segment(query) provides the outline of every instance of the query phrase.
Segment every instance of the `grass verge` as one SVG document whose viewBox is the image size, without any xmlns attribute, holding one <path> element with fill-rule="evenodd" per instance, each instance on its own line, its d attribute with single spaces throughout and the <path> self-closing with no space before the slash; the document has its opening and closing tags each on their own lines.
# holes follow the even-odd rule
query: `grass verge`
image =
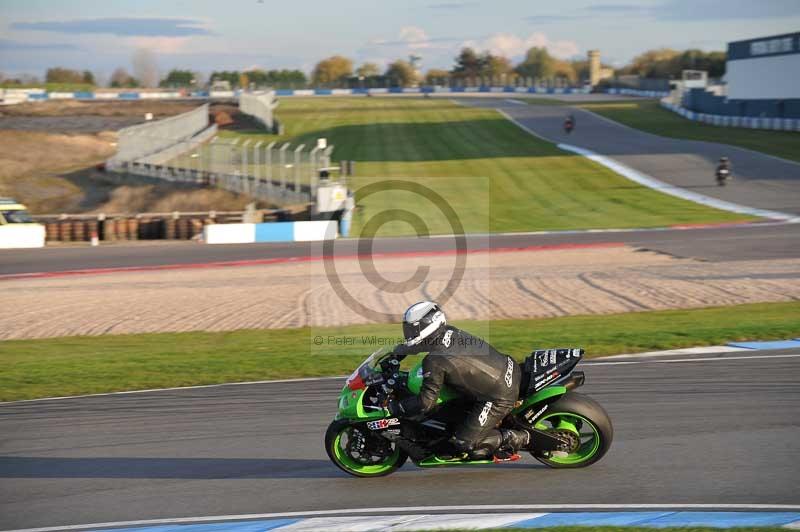
<svg viewBox="0 0 800 532">
<path fill-rule="evenodd" d="M 352 182 L 355 188 L 389 178 L 403 178 L 425 184 L 443 197 L 453 208 L 468 232 L 650 227 L 689 223 L 708 223 L 752 219 L 662 194 L 636 184 L 583 157 L 559 150 L 555 145 L 528 134 L 493 110 L 460 106 L 439 99 L 357 98 L 294 98 L 282 101 L 276 115 L 287 128 L 283 137 L 248 131 L 224 132 L 223 136 L 236 136 L 264 142 L 279 141 L 314 146 L 318 137 L 325 137 L 335 146 L 334 159 L 356 161 L 356 176 Z M 369 219 L 389 208 L 410 210 L 424 220 L 432 233 L 454 233 L 453 229 L 434 204 L 416 195 L 384 192 L 365 198 L 356 193 L 360 208 L 353 222 L 356 236 Z M 385 225 L 379 235 L 389 236 L 413 233 L 407 223 Z"/>
<path fill-rule="evenodd" d="M 0 342 L 0 401 L 130 390 L 273 379 L 349 374 L 380 341 L 393 342 L 401 332 L 397 323 L 333 328 L 232 331 L 234 332 L 149 334 L 8 341 Z M 456 322 L 457 326 L 484 337 L 499 349 L 521 359 L 534 348 L 561 346 L 583 346 L 591 356 L 676 348 L 755 339 L 782 339 L 800 336 L 800 302 L 790 302 L 596 316 L 581 316 L 547 319 Z"/>
<path fill-rule="evenodd" d="M 773 131 L 714 126 L 691 121 L 661 107 L 658 102 L 650 100 L 645 101 L 593 103 L 577 105 L 610 119 L 640 130 L 662 136 L 683 139 L 713 142 L 733 145 L 800 162 L 800 134 L 796 132 Z"/>
</svg>

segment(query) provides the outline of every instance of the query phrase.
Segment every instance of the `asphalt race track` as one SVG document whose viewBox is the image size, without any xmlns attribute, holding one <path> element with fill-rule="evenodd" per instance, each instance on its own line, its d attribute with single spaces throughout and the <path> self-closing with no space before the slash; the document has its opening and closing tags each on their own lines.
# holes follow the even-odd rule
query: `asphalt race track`
<svg viewBox="0 0 800 532">
<path fill-rule="evenodd" d="M 800 257 L 800 227 L 796 224 L 754 224 L 741 226 L 690 229 L 648 230 L 625 232 L 581 232 L 575 233 L 470 235 L 467 239 L 467 249 L 480 249 L 608 242 L 622 242 L 635 247 L 654 250 L 682 257 L 690 257 L 705 260 L 739 260 Z M 41 249 L 0 250 L 0 276 L 38 272 L 57 272 L 80 269 L 145 267 L 259 260 L 281 258 L 322 256 L 321 243 L 295 243 L 204 245 L 188 242 L 118 244 L 96 247 L 53 246 Z M 409 238 L 374 239 L 372 249 L 373 253 L 408 253 L 453 250 L 456 245 L 453 238 Z M 337 241 L 334 248 L 337 255 L 356 255 L 365 241 L 351 239 Z"/>
<path fill-rule="evenodd" d="M 542 137 L 556 143 L 564 143 L 588 149 L 611 158 L 662 181 L 706 195 L 742 205 L 796 214 L 800 214 L 800 164 L 757 152 L 718 143 L 683 140 L 658 136 L 627 127 L 585 110 L 573 107 L 513 104 L 507 100 L 481 99 L 462 100 L 476 106 L 502 109 L 513 118 Z M 733 170 L 733 181 L 726 187 L 717 186 L 714 179 L 717 162 L 722 155 L 730 158 Z M 572 134 L 563 132 L 563 122 L 567 114 L 574 114 L 577 124 Z"/>
<path fill-rule="evenodd" d="M 351 508 L 482 504 L 697 503 L 720 504 L 799 504 L 797 455 L 800 449 L 800 349 L 632 359 L 609 359 L 581 364 L 588 381 L 581 390 L 604 404 L 615 425 L 615 442 L 604 460 L 584 470 L 550 470 L 528 457 L 519 463 L 482 467 L 422 470 L 409 463 L 389 478 L 351 479 L 328 461 L 322 443 L 323 434 L 334 413 L 343 379 L 229 386 L 0 404 L 0 529 L 159 518 Z"/>
</svg>

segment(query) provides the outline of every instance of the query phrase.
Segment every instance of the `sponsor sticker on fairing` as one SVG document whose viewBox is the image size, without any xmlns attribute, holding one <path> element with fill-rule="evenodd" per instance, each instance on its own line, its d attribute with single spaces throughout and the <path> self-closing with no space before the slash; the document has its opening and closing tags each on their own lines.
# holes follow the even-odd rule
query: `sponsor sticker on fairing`
<svg viewBox="0 0 800 532">
<path fill-rule="evenodd" d="M 373 421 L 367 422 L 367 427 L 371 430 L 382 430 L 387 428 L 393 425 L 399 425 L 400 423 L 399 418 L 389 418 Z"/>
</svg>

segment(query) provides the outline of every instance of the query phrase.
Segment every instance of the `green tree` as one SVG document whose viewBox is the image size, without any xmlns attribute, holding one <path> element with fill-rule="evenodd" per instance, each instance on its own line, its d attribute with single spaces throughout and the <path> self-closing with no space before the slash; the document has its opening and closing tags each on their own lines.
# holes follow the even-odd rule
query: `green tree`
<svg viewBox="0 0 800 532">
<path fill-rule="evenodd" d="M 447 85 L 449 81 L 450 76 L 450 72 L 446 70 L 440 69 L 431 69 L 426 72 L 425 81 L 427 85 Z"/>
<path fill-rule="evenodd" d="M 546 48 L 533 47 L 528 50 L 524 59 L 514 70 L 521 76 L 532 78 L 551 78 L 555 76 L 556 72 L 556 61 L 549 53 Z"/>
<path fill-rule="evenodd" d="M 578 76 L 576 71 L 572 63 L 568 61 L 556 60 L 554 66 L 554 77 L 567 79 L 570 83 L 574 83 L 578 81 Z"/>
<path fill-rule="evenodd" d="M 487 51 L 481 57 L 481 73 L 489 80 L 496 83 L 504 82 L 508 81 L 508 76 L 513 70 L 511 63 L 508 58 L 501 56 L 496 56 Z"/>
<path fill-rule="evenodd" d="M 269 80 L 269 76 L 268 72 L 261 69 L 253 69 L 244 72 L 248 79 L 250 83 L 258 87 L 262 87 L 270 84 Z"/>
<path fill-rule="evenodd" d="M 662 49 L 649 50 L 635 57 L 630 64 L 623 68 L 621 73 L 626 74 L 633 74 L 648 78 L 668 78 L 674 75 L 678 68 L 680 52 L 667 48 L 660 48 Z"/>
<path fill-rule="evenodd" d="M 139 86 L 138 80 L 134 78 L 123 68 L 120 67 L 115 69 L 111 76 L 110 86 L 114 88 L 134 88 Z"/>
<path fill-rule="evenodd" d="M 47 69 L 46 73 L 46 83 L 83 83 L 83 74 L 78 71 L 60 67 L 55 67 Z"/>
<path fill-rule="evenodd" d="M 227 81 L 232 88 L 239 86 L 240 76 L 240 71 L 215 71 L 211 73 L 209 80 L 212 85 L 214 81 Z"/>
<path fill-rule="evenodd" d="M 159 84 L 160 87 L 190 87 L 196 85 L 196 79 L 195 75 L 192 71 L 188 70 L 172 69 L 167 75 Z"/>
<path fill-rule="evenodd" d="M 312 79 L 315 85 L 328 86 L 341 86 L 348 77 L 352 75 L 353 71 L 353 64 L 351 60 L 345 57 L 338 55 L 334 55 L 317 63 L 312 74 Z"/>
<path fill-rule="evenodd" d="M 94 74 L 90 71 L 85 69 L 82 73 L 82 82 L 86 84 L 92 85 L 96 85 Z"/>
<path fill-rule="evenodd" d="M 269 85 L 279 88 L 298 88 L 306 86 L 308 82 L 306 74 L 299 70 L 292 70 L 285 69 L 281 70 L 270 70 L 267 74 L 267 80 Z"/>
<path fill-rule="evenodd" d="M 385 75 L 392 86 L 405 87 L 414 85 L 418 82 L 416 72 L 410 63 L 404 60 L 397 60 L 388 66 Z"/>
<path fill-rule="evenodd" d="M 376 63 L 366 62 L 359 67 L 356 71 L 357 75 L 361 77 L 367 78 L 380 75 L 380 68 Z"/>
<path fill-rule="evenodd" d="M 455 59 L 455 64 L 452 70 L 453 77 L 463 79 L 470 79 L 479 77 L 481 75 L 482 65 L 481 59 L 475 51 L 472 48 L 464 47 Z"/>
<path fill-rule="evenodd" d="M 619 74 L 633 74 L 648 78 L 680 78 L 683 70 L 702 70 L 707 71 L 710 77 L 721 77 L 725 71 L 726 53 L 719 51 L 707 52 L 697 49 L 690 49 L 682 52 L 667 48 L 649 50 L 635 57 L 631 63 L 620 69 Z"/>
<path fill-rule="evenodd" d="M 677 78 L 681 76 L 682 70 L 702 70 L 708 72 L 709 77 L 717 78 L 722 76 L 725 72 L 726 52 L 706 52 L 696 49 L 691 49 L 683 52 L 676 59 L 676 66 L 670 74 Z"/>
</svg>

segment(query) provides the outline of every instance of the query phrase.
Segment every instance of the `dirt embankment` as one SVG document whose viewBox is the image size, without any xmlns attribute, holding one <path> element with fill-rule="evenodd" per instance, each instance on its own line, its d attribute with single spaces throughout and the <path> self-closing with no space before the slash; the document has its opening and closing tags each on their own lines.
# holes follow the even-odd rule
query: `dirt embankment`
<svg viewBox="0 0 800 532">
<path fill-rule="evenodd" d="M 145 113 L 152 113 L 155 119 L 164 118 L 192 110 L 200 104 L 193 102 L 180 102 L 149 100 L 115 101 L 86 101 L 64 100 L 50 100 L 52 101 L 22 103 L 17 105 L 0 107 L 0 117 L 81 117 L 85 116 L 108 117 L 140 117 L 143 122 Z"/>
<path fill-rule="evenodd" d="M 134 180 L 124 185 L 110 182 L 95 167 L 115 153 L 116 130 L 144 121 L 145 113 L 152 113 L 156 119 L 182 113 L 197 107 L 198 103 L 149 101 L 101 102 L 51 101 L 0 107 L 0 196 L 10 196 L 26 204 L 36 214 L 96 212 L 118 213 L 222 210 L 242 210 L 252 198 L 217 189 L 212 190 L 165 184 L 154 185 Z M 234 105 L 223 111 L 235 115 L 239 111 Z"/>
</svg>

